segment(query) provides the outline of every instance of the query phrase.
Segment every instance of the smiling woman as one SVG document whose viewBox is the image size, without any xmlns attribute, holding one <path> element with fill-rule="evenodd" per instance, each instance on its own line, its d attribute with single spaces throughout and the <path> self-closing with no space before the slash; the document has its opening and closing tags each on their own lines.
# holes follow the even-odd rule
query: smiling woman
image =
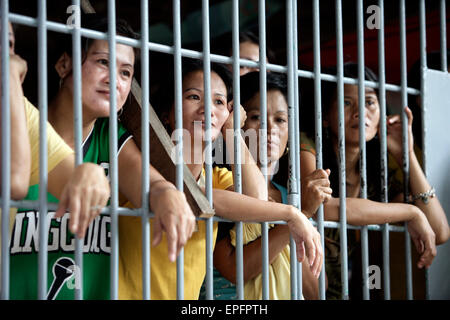
<svg viewBox="0 0 450 320">
<path fill-rule="evenodd" d="M 82 55 L 81 79 L 75 79 L 73 72 L 71 42 L 62 47 L 63 51 L 55 66 L 56 70 L 61 78 L 60 87 L 56 96 L 49 104 L 49 120 L 52 125 L 69 146 L 74 147 L 74 81 L 82 81 L 82 141 L 83 162 L 92 162 L 101 166 L 109 177 L 110 149 L 109 123 L 110 105 L 110 80 L 109 48 L 107 40 L 83 40 Z M 173 262 L 180 249 L 191 235 L 195 225 L 195 219 L 183 193 L 179 192 L 173 185 L 165 180 L 149 163 L 150 185 L 151 191 L 149 195 L 150 209 L 155 215 L 154 224 L 153 243 L 158 244 L 161 240 L 163 231 L 167 234 L 168 242 L 167 256 Z M 84 290 L 84 299 L 108 299 L 110 294 L 109 281 L 111 243 L 110 216 L 105 216 L 89 226 L 87 242 L 93 246 L 84 244 L 83 268 Z M 141 207 L 141 195 L 142 161 L 141 154 L 130 134 L 119 121 L 117 127 L 117 151 L 119 183 L 119 192 L 135 207 Z M 135 51 L 129 46 L 116 44 L 116 69 L 117 111 L 123 107 L 130 92 L 135 60 Z M 63 232 L 57 232 L 51 227 L 49 236 L 56 245 L 48 255 L 49 269 L 49 281 L 53 279 L 52 265 L 57 265 L 59 260 L 70 261 L 74 256 L 74 235 Z M 11 258 L 12 279 L 31 284 L 37 268 L 30 268 L 29 258 L 34 264 L 37 253 L 16 252 Z M 108 20 L 94 15 L 83 19 L 83 27 L 103 32 L 108 31 Z M 136 37 L 125 21 L 117 20 L 117 35 Z M 53 296 L 57 299 L 73 299 L 74 291 L 64 287 Z M 20 289 L 13 297 L 22 299 L 31 297 L 29 290 Z M 53 226 L 58 226 L 65 220 L 60 220 L 61 211 L 49 222 Z M 31 229 L 24 226 L 18 239 L 29 238 Z M 35 200 L 37 193 L 29 193 L 29 200 Z M 56 202 L 52 194 L 48 194 L 49 201 Z M 98 243 L 103 250 L 96 250 Z M 90 196 L 89 190 L 84 192 Z"/>
</svg>

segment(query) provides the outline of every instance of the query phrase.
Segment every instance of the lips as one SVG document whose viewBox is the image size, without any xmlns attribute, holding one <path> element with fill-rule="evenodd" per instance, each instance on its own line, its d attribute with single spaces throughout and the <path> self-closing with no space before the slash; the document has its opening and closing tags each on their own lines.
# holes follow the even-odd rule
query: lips
<svg viewBox="0 0 450 320">
<path fill-rule="evenodd" d="M 353 125 L 349 128 L 354 129 L 359 129 L 359 123 Z M 370 126 L 369 123 L 365 123 L 365 127 L 368 128 Z"/>
<path fill-rule="evenodd" d="M 203 120 L 195 120 L 193 121 L 194 127 L 202 125 L 200 126 L 203 128 L 207 127 L 206 126 L 206 122 Z M 211 128 L 215 127 L 215 125 L 212 121 L 211 124 Z"/>
<path fill-rule="evenodd" d="M 97 92 L 108 97 L 110 96 L 110 91 L 108 90 L 97 90 Z"/>
</svg>

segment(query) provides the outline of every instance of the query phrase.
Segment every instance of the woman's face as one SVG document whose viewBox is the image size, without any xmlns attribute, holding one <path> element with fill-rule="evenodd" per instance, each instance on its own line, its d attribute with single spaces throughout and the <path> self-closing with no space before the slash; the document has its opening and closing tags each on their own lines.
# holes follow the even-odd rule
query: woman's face
<svg viewBox="0 0 450 320">
<path fill-rule="evenodd" d="M 110 110 L 109 65 L 109 51 L 108 42 L 104 40 L 95 40 L 89 48 L 85 59 L 82 65 L 82 90 L 83 112 L 96 118 L 101 117 L 108 117 Z M 134 64 L 135 58 L 133 48 L 126 45 L 116 44 L 116 86 L 117 110 L 120 110 L 124 104 L 130 91 L 134 68 Z M 73 92 L 73 73 L 71 73 L 66 82 L 70 85 L 70 88 Z"/>
<path fill-rule="evenodd" d="M 204 81 L 203 71 L 200 70 L 189 73 L 184 77 L 182 87 L 183 129 L 188 131 L 191 136 L 191 141 L 203 141 L 205 136 L 205 110 Z M 220 133 L 222 128 L 230 113 L 227 103 L 227 89 L 225 84 L 216 72 L 211 72 L 211 137 L 213 141 L 217 138 Z M 173 107 L 169 115 L 169 123 L 171 128 L 175 128 L 175 111 Z"/>
<path fill-rule="evenodd" d="M 346 145 L 355 144 L 359 145 L 359 112 L 358 89 L 357 85 L 344 84 L 344 119 L 345 127 Z M 380 118 L 380 111 L 378 99 L 375 90 L 372 88 L 365 88 L 365 131 L 366 141 L 372 140 L 375 136 L 377 132 Z M 335 98 L 324 124 L 329 127 L 331 134 L 336 137 L 338 136 L 338 112 L 337 101 Z"/>
<path fill-rule="evenodd" d="M 240 43 L 240 58 L 250 60 L 255 62 L 259 61 L 259 47 L 257 44 L 247 41 L 246 42 Z M 240 71 L 240 76 L 244 75 L 250 72 L 257 71 L 260 69 L 256 68 L 252 68 L 241 66 Z"/>
<path fill-rule="evenodd" d="M 267 155 L 269 162 L 277 161 L 284 154 L 288 141 L 288 106 L 284 95 L 278 90 L 269 90 L 267 93 Z M 247 137 L 251 133 L 246 131 L 250 129 L 258 133 L 260 128 L 260 95 L 258 93 L 245 104 L 245 109 L 247 114 L 247 118 L 243 128 Z M 257 134 L 258 140 L 258 153 L 260 156 L 259 147 L 259 134 Z M 249 145 L 250 151 L 255 149 Z"/>
<path fill-rule="evenodd" d="M 11 23 L 9 21 L 8 26 L 8 36 L 9 50 L 9 54 L 11 55 L 15 54 L 15 37 L 13 28 Z M 1 52 L 1 42 L 0 44 L 0 54 Z M 0 30 L 1 32 L 1 28 L 0 26 Z"/>
<path fill-rule="evenodd" d="M 246 42 L 241 42 L 239 46 L 239 50 L 240 58 L 257 62 L 259 61 L 259 45 L 249 41 L 244 41 Z M 244 75 L 250 72 L 257 71 L 259 71 L 259 68 L 253 68 L 242 66 L 240 68 L 240 76 Z M 232 71 L 232 65 L 228 65 L 229 70 Z M 266 62 L 268 62 L 268 59 L 266 59 Z"/>
</svg>

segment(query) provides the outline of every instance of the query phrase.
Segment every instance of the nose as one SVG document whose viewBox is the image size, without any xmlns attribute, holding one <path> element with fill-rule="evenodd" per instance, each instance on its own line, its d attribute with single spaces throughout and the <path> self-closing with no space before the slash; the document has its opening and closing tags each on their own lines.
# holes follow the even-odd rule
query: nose
<svg viewBox="0 0 450 320">
<path fill-rule="evenodd" d="M 277 136 L 279 134 L 279 130 L 278 126 L 276 126 L 275 120 L 270 117 L 268 117 L 267 122 L 267 136 L 269 137 L 273 136 Z"/>
</svg>

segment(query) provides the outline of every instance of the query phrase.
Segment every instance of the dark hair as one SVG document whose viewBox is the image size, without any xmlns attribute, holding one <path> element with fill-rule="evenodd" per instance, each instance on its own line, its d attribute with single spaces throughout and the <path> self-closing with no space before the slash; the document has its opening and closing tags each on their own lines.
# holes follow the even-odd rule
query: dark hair
<svg viewBox="0 0 450 320">
<path fill-rule="evenodd" d="M 422 148 L 422 133 L 421 108 L 418 103 L 416 99 L 419 98 L 415 95 L 408 95 L 408 105 L 412 112 L 414 118 L 412 127 L 413 133 L 414 139 L 415 137 L 414 143 L 420 148 Z M 421 89 L 421 63 L 420 59 L 415 62 L 411 68 L 408 73 L 408 77 L 407 81 L 408 87 L 415 88 L 419 90 Z M 441 70 L 441 51 L 429 52 L 426 57 L 427 63 L 427 68 L 432 69 Z M 450 49 L 447 53 L 447 61 L 450 61 Z"/>
<path fill-rule="evenodd" d="M 49 56 L 53 58 L 55 62 L 65 53 L 72 57 L 72 38 L 71 34 L 57 33 L 54 38 L 54 42 L 58 44 L 54 52 L 49 52 Z M 98 14 L 81 14 L 81 27 L 102 32 L 108 32 L 108 19 L 105 17 Z M 137 35 L 126 21 L 122 19 L 116 19 L 116 34 L 118 35 L 136 39 Z M 49 65 L 49 82 L 54 83 L 55 85 L 49 86 L 49 98 L 55 97 L 58 91 L 58 87 L 56 84 L 59 81 L 59 76 L 55 70 L 53 65 Z M 87 53 L 94 40 L 85 37 L 81 37 L 81 44 L 82 64 L 87 56 Z M 139 63 L 139 49 L 133 48 L 135 56 L 135 63 L 134 68 L 136 72 L 140 72 Z M 135 73 L 136 78 L 138 74 Z"/>
<path fill-rule="evenodd" d="M 366 142 L 366 162 L 367 184 L 368 196 L 371 200 L 380 201 L 381 197 L 380 160 L 380 143 L 377 135 L 370 141 Z M 322 135 L 323 143 L 323 167 L 331 169 L 330 180 L 334 198 L 339 196 L 339 171 L 338 156 L 335 152 L 331 138 L 327 128 L 323 127 L 323 131 Z M 337 82 L 322 81 L 322 107 L 323 117 L 326 118 L 333 102 L 337 97 Z M 351 62 L 344 64 L 344 77 L 354 78 L 358 78 L 358 64 Z M 373 71 L 365 66 L 364 73 L 365 80 L 374 81 L 378 81 L 377 77 Z M 334 67 L 323 72 L 335 75 L 337 69 Z M 315 136 L 311 131 L 307 134 L 311 137 Z M 356 168 L 359 169 L 359 160 Z M 379 92 L 375 89 L 377 96 Z"/>
<path fill-rule="evenodd" d="M 260 92 L 259 71 L 255 71 L 246 74 L 240 77 L 240 101 L 244 108 L 246 103 L 251 99 L 258 93 Z M 277 90 L 281 92 L 287 101 L 287 82 L 285 74 L 280 74 L 272 72 L 268 72 L 266 76 L 266 83 L 267 91 L 272 90 Z"/>
<path fill-rule="evenodd" d="M 247 110 L 247 104 L 254 96 L 260 92 L 259 78 L 260 72 L 258 71 L 254 71 L 241 76 L 240 80 L 241 92 L 240 98 L 242 106 Z M 266 76 L 266 83 L 267 91 L 274 90 L 280 91 L 283 95 L 287 103 L 288 100 L 287 95 L 287 79 L 286 74 L 281 74 L 273 72 L 269 72 Z M 279 160 L 279 169 L 276 174 L 272 177 L 272 181 L 280 184 L 286 186 L 288 180 L 289 158 L 287 154 L 284 154 Z"/>
<path fill-rule="evenodd" d="M 333 101 L 337 96 L 337 83 L 328 81 L 322 81 L 321 87 L 323 112 L 324 116 L 328 113 Z M 358 64 L 353 62 L 349 62 L 344 64 L 343 69 L 344 77 L 353 78 L 358 79 Z M 364 68 L 364 78 L 365 80 L 377 82 L 378 78 L 374 72 L 366 66 Z M 337 74 L 337 67 L 332 67 L 327 69 L 324 69 L 324 73 L 335 75 Z M 375 89 L 376 94 L 378 97 L 378 89 Z"/>
<path fill-rule="evenodd" d="M 90 13 L 88 14 L 81 14 L 81 27 L 84 28 L 101 32 L 108 32 L 108 18 L 104 16 L 94 13 Z M 116 19 L 116 35 L 123 36 L 134 39 L 138 39 L 138 34 L 133 31 L 133 30 L 126 20 L 120 19 Z M 71 35 L 66 35 L 62 34 L 61 45 L 61 50 L 58 59 L 61 54 L 66 53 L 70 56 L 72 55 L 72 39 Z M 81 51 L 84 56 L 87 53 L 90 47 L 95 40 L 81 36 Z M 136 60 L 139 56 L 137 48 L 133 48 Z"/>
<path fill-rule="evenodd" d="M 174 103 L 174 78 L 173 65 L 170 69 L 168 76 L 165 79 L 164 83 L 155 94 L 152 100 L 155 111 L 160 118 L 164 113 L 169 113 Z M 227 101 L 231 101 L 233 96 L 232 93 L 232 81 L 230 72 L 223 65 L 215 63 L 211 63 L 211 71 L 217 74 L 221 78 L 225 85 L 227 92 Z M 203 61 L 195 59 L 183 58 L 182 61 L 182 80 L 184 80 L 186 76 L 193 72 L 199 71 L 203 71 Z"/>
<path fill-rule="evenodd" d="M 232 33 L 230 32 L 221 36 L 214 41 L 211 48 L 211 52 L 216 52 L 221 55 L 230 56 L 232 55 Z M 259 46 L 259 39 L 257 35 L 249 30 L 239 32 L 239 43 L 241 44 L 245 42 L 249 42 Z M 266 52 L 267 58 L 271 64 L 276 62 L 274 51 L 272 51 L 270 47 L 266 45 Z"/>
</svg>

